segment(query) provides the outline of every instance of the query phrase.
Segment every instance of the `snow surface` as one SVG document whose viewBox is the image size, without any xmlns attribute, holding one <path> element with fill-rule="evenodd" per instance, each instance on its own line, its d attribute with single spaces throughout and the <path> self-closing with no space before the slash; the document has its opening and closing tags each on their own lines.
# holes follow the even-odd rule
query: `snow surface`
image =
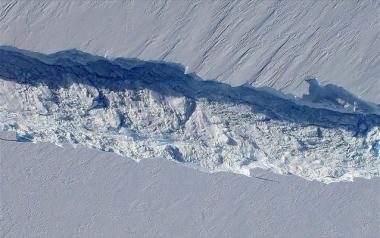
<svg viewBox="0 0 380 238">
<path fill-rule="evenodd" d="M 195 75 L 185 74 L 184 68 L 177 65 L 160 62 L 150 62 L 120 58 L 111 61 L 98 56 L 93 56 L 74 50 L 45 55 L 2 46 L 0 53 L 0 100 L 4 103 L 0 107 L 0 130 L 17 132 L 18 141 L 49 142 L 59 145 L 66 143 L 83 145 L 106 151 L 111 151 L 135 160 L 163 157 L 210 172 L 227 171 L 249 175 L 252 168 L 268 169 L 281 174 L 294 174 L 310 180 L 329 182 L 352 180 L 356 177 L 370 178 L 380 175 L 380 161 L 378 157 L 378 141 L 380 137 L 380 115 L 378 106 L 358 99 L 346 91 L 333 85 L 319 86 L 315 80 L 309 80 L 311 95 L 305 95 L 303 101 L 248 87 L 234 87 L 218 82 L 201 80 Z M 337 110 L 323 108 L 325 104 L 329 107 Z M 319 107 L 311 107 L 316 102 Z"/>
<path fill-rule="evenodd" d="M 74 149 L 68 146 L 60 148 L 50 144 L 42 143 L 37 144 L 0 141 L 1 190 L 0 203 L 0 237 L 162 237 L 166 238 L 177 237 L 253 237 L 257 238 L 280 237 L 302 238 L 307 237 L 318 238 L 322 237 L 367 238 L 379 237 L 380 192 L 379 194 L 380 177 L 369 180 L 359 179 L 353 182 L 332 183 L 327 185 L 317 182 L 310 182 L 295 176 L 280 176 L 265 171 L 253 170 L 254 175 L 261 179 L 251 178 L 229 173 L 208 174 L 161 160 L 147 160 L 137 163 L 114 154 L 81 148 Z"/>
<path fill-rule="evenodd" d="M 1 52 L 0 111 L 1 129 L 18 132 L 16 141 L 7 141 L 1 133 L 0 148 L 0 237 L 121 237 L 127 234 L 132 237 L 304 237 L 379 237 L 379 176 L 380 147 L 378 119 L 380 78 L 380 1 L 183 1 L 177 0 L 79 1 L 15 1 L 1 0 L 0 5 L 0 44 L 45 53 L 76 49 L 102 56 L 97 57 L 77 51 L 66 51 L 48 56 L 9 48 Z M 293 173 L 307 179 L 327 182 L 376 177 L 369 180 L 357 179 L 352 183 L 325 184 L 292 176 L 282 176 L 255 169 L 251 171 L 251 178 L 229 173 L 208 174 L 178 166 L 184 164 L 210 171 L 230 171 L 247 174 L 249 169 L 255 167 L 268 168 L 278 173 Z M 139 164 L 110 153 L 85 149 L 81 145 L 117 152 L 133 159 L 166 157 L 179 163 L 168 163 L 163 160 L 142 160 Z M 126 75 L 137 80 L 121 92 L 113 90 L 121 86 L 106 80 L 122 78 Z M 65 145 L 61 149 L 47 143 L 19 143 L 29 141 L 46 141 Z M 263 89 L 231 88 L 227 84 L 235 86 L 252 84 Z M 108 61 L 102 57 L 114 59 L 118 57 L 137 58 L 147 61 L 121 59 Z M 200 79 L 214 79 L 226 84 L 204 81 Z M 76 150 L 65 143 L 80 145 Z M 179 63 L 185 67 L 166 63 L 160 61 Z M 248 151 L 249 157 L 238 157 Z M 289 94 L 277 93 L 273 88 Z"/>
<path fill-rule="evenodd" d="M 267 86 L 299 96 L 307 92 L 308 84 L 303 80 L 311 76 L 319 79 L 322 84 L 333 84 L 344 88 L 363 99 L 380 104 L 380 1 L 279 1 L 275 0 L 249 1 L 182 1 L 178 0 L 124 1 L 52 1 L 48 0 L 34 1 L 4 1 L 0 1 L 0 44 L 10 45 L 44 53 L 48 53 L 75 48 L 87 52 L 108 57 L 134 57 L 145 60 L 161 60 L 178 63 L 186 66 L 188 72 L 194 72 L 204 79 L 213 79 L 233 85 L 251 84 L 257 86 Z"/>
</svg>

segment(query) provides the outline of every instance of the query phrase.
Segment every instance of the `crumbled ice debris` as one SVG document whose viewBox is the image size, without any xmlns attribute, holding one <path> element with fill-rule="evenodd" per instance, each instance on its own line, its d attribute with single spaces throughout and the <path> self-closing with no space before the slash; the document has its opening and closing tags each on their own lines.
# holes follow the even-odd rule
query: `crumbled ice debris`
<svg viewBox="0 0 380 238">
<path fill-rule="evenodd" d="M 319 84 L 317 80 L 313 77 L 309 77 L 305 80 L 309 85 L 309 93 L 303 96 L 303 101 L 311 102 L 317 105 L 319 104 L 323 104 L 323 107 L 327 107 L 332 108 L 336 110 L 340 110 L 350 112 L 375 113 L 380 113 L 380 110 L 377 104 L 366 102 L 353 95 L 349 92 L 343 88 L 335 85 L 329 84 L 323 86 Z"/>
<path fill-rule="evenodd" d="M 0 51 L 0 79 L 0 101 L 5 103 L 0 104 L 0 129 L 17 132 L 19 141 L 48 142 L 60 145 L 66 143 L 82 145 L 116 153 L 137 160 L 152 158 L 166 158 L 211 172 L 226 171 L 249 175 L 250 169 L 258 167 L 284 174 L 294 174 L 310 180 L 329 182 L 351 180 L 355 177 L 370 177 L 379 176 L 380 124 L 380 115 L 372 114 L 346 113 L 301 105 L 269 93 L 245 87 L 235 88 L 216 82 L 195 80 L 191 75 L 185 75 L 183 69 L 160 63 L 124 62 L 128 67 L 124 68 L 120 61 L 110 61 L 93 59 L 89 56 L 81 56 L 78 62 L 75 57 L 62 61 L 45 62 L 20 54 Z"/>
<path fill-rule="evenodd" d="M 187 65 L 185 68 L 184 74 L 189 74 L 189 67 Z"/>
</svg>

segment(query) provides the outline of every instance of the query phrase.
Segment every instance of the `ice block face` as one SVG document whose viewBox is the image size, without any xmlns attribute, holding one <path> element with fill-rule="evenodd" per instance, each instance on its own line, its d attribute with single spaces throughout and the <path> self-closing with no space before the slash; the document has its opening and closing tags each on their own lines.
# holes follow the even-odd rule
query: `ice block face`
<svg viewBox="0 0 380 238">
<path fill-rule="evenodd" d="M 380 140 L 375 140 L 377 141 L 373 142 L 372 147 L 373 155 L 378 158 L 380 158 Z"/>
<path fill-rule="evenodd" d="M 318 87 L 314 81 L 314 92 L 318 92 L 318 97 L 304 97 L 305 100 L 290 99 L 282 95 L 247 87 L 233 87 L 219 82 L 199 80 L 196 75 L 186 74 L 183 67 L 169 63 L 122 59 L 109 60 L 77 51 L 67 51 L 49 55 L 38 54 L 3 47 L 0 51 L 0 108 L 0 130 L 16 131 L 18 141 L 48 142 L 60 145 L 65 143 L 82 145 L 116 153 L 135 160 L 154 158 L 165 158 L 210 172 L 226 171 L 249 175 L 252 168 L 263 168 L 284 174 L 293 173 L 306 179 L 327 182 L 351 180 L 356 177 L 369 177 L 379 176 L 380 118 L 376 106 L 357 99 L 346 92 L 340 98 L 353 105 L 355 110 L 350 111 L 351 107 L 339 107 L 340 103 L 331 97 L 339 96 L 338 89 Z M 330 90 L 336 93 L 330 95 Z"/>
</svg>

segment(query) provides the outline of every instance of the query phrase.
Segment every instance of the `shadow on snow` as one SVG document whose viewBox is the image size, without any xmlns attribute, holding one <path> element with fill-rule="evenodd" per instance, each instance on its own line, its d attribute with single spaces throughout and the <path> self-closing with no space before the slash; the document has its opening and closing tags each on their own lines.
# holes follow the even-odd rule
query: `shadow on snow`
<svg viewBox="0 0 380 238">
<path fill-rule="evenodd" d="M 186 74 L 183 66 L 177 64 L 155 61 L 144 61 L 136 59 L 117 58 L 112 60 L 92 55 L 76 50 L 68 50 L 46 55 L 9 47 L 0 47 L 0 77 L 5 80 L 14 81 L 21 84 L 36 85 L 44 84 L 53 90 L 69 87 L 73 83 L 79 83 L 94 86 L 99 90 L 100 94 L 96 107 L 108 107 L 107 98 L 101 93 L 103 89 L 116 91 L 150 89 L 164 96 L 183 96 L 191 99 L 194 103 L 201 98 L 214 102 L 224 102 L 249 105 L 253 111 L 264 113 L 268 120 L 297 123 L 302 126 L 313 125 L 324 128 L 338 128 L 352 132 L 354 136 L 364 136 L 373 126 L 380 126 L 380 115 L 372 112 L 366 113 L 351 113 L 303 105 L 294 100 L 281 97 L 279 93 L 273 93 L 245 86 L 235 87 L 215 81 L 202 80 L 194 74 Z M 311 94 L 303 97 L 305 101 L 319 101 L 322 96 L 334 102 L 335 94 L 340 94 L 352 101 L 357 100 L 362 108 L 370 107 L 367 103 L 357 98 L 342 88 L 333 85 L 319 86 L 315 79 L 309 79 Z M 55 98 L 56 103 L 59 103 L 59 98 Z"/>
</svg>

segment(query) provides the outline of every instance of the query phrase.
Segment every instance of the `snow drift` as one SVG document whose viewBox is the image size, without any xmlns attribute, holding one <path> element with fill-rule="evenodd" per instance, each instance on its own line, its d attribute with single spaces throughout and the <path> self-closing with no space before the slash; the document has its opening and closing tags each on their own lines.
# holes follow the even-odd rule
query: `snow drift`
<svg viewBox="0 0 380 238">
<path fill-rule="evenodd" d="M 135 160 L 151 158 L 166 158 L 211 172 L 228 171 L 249 175 L 249 170 L 256 167 L 268 169 L 281 174 L 292 173 L 307 179 L 328 182 L 351 180 L 356 177 L 370 178 L 379 175 L 379 163 L 380 116 L 377 105 L 358 100 L 347 91 L 330 86 L 326 89 L 312 81 L 311 96 L 304 96 L 304 100 L 293 99 L 249 87 L 233 87 L 219 82 L 202 80 L 194 74 L 186 74 L 182 66 L 168 63 L 119 58 L 112 60 L 74 50 L 45 55 L 1 46 L 0 51 L 0 106 L 0 130 L 17 132 L 18 141 L 49 142 L 59 145 L 65 143 L 78 144 L 116 153 Z M 339 102 L 328 90 L 340 91 L 334 95 L 351 103 L 356 107 L 331 107 L 331 102 Z M 326 109 L 323 98 L 328 99 Z"/>
<path fill-rule="evenodd" d="M 188 72 L 194 72 L 204 79 L 215 80 L 235 86 L 250 84 L 259 87 L 269 87 L 299 96 L 307 92 L 308 85 L 303 79 L 310 75 L 322 80 L 323 84 L 333 84 L 343 87 L 364 100 L 380 104 L 380 55 L 380 1 L 281 1 L 273 0 L 253 1 L 249 0 L 207 1 L 164 0 L 136 1 L 94 1 L 90 0 L 72 1 L 59 1 L 42 0 L 38 1 L 0 1 L 0 44 L 11 45 L 19 48 L 48 53 L 74 48 L 94 54 L 110 57 L 124 57 L 175 62 L 187 66 Z"/>
</svg>

